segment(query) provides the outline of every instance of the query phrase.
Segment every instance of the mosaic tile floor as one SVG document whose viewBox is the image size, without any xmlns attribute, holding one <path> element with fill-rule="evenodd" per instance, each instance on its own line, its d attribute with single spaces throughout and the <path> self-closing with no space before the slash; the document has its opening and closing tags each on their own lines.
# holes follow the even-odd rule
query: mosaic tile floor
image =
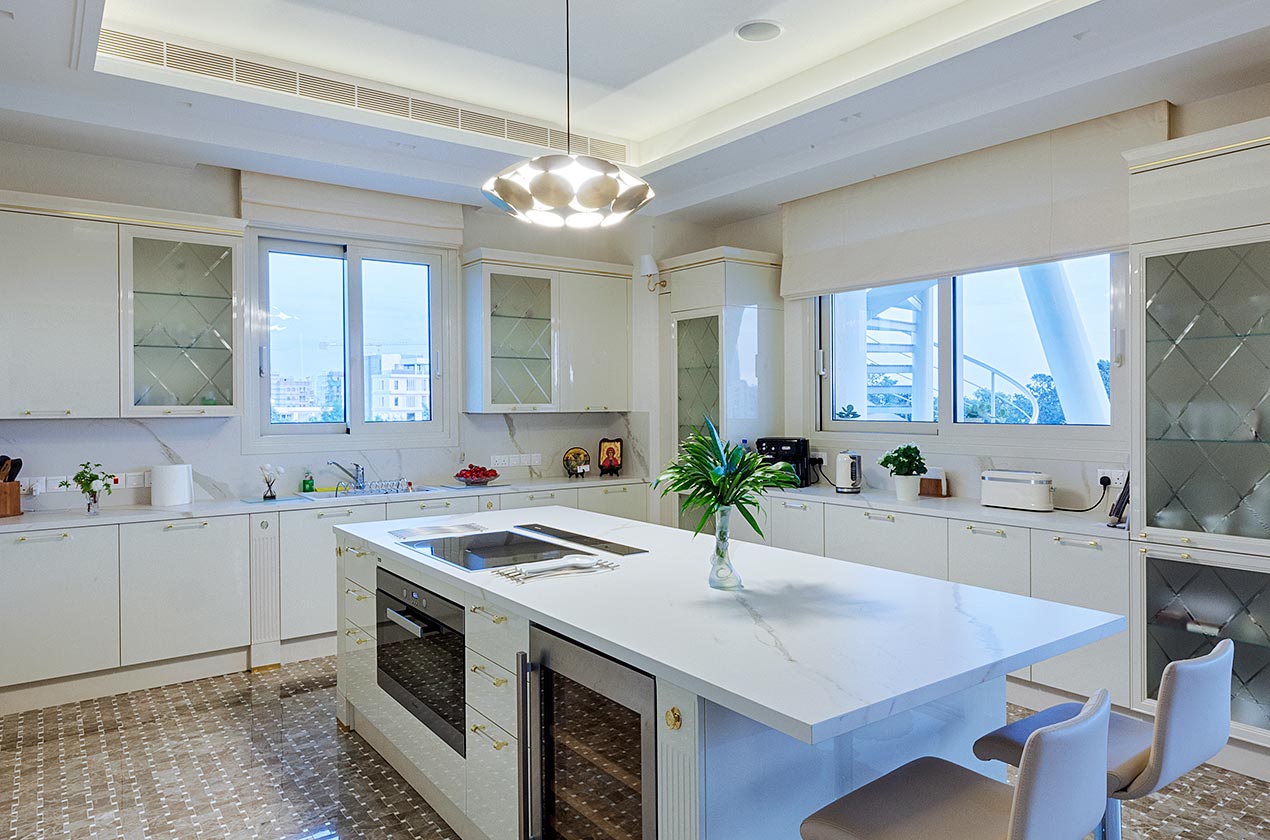
<svg viewBox="0 0 1270 840">
<path fill-rule="evenodd" d="M 356 735 L 339 735 L 333 721 L 335 663 L 328 657 L 257 675 L 237 674 L 34 711 L 0 718 L 0 840 L 86 840 L 94 838 L 259 838 L 267 840 L 405 839 L 458 840 L 429 806 Z M 1270 785 L 1209 766 L 1143 803 L 1129 803 L 1125 809 L 1125 837 L 1131 840 L 1203 840 L 1265 840 L 1270 837 Z"/>
</svg>

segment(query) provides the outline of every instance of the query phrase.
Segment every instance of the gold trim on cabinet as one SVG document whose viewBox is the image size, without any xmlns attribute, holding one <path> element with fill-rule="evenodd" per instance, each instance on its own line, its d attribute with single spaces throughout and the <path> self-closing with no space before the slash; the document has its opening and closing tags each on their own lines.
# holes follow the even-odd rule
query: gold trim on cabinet
<svg viewBox="0 0 1270 840">
<path fill-rule="evenodd" d="M 1173 157 L 1129 166 L 1131 173 L 1172 165 L 1207 156 L 1214 156 L 1264 145 L 1270 143 L 1270 136 L 1263 137 L 1189 153 Z"/>
<path fill-rule="evenodd" d="M 235 236 L 240 238 L 244 237 L 244 231 L 185 223 L 136 218 L 78 211 L 62 210 L 50 208 L 0 203 L 0 210 L 38 214 L 94 221 L 100 221 L 143 226 L 176 231 L 199 232 Z"/>
<path fill-rule="evenodd" d="M 474 260 L 461 264 L 461 268 L 467 268 L 475 265 L 482 264 L 515 268 L 524 268 L 545 271 L 563 271 L 568 273 L 585 274 L 618 278 L 630 279 L 633 274 L 627 274 L 590 269 L 555 266 L 546 266 L 536 263 L 484 258 Z"/>
<path fill-rule="evenodd" d="M 682 714 L 679 708 L 673 706 L 665 712 L 665 721 L 668 729 L 674 731 L 681 730 L 683 723 Z"/>
</svg>

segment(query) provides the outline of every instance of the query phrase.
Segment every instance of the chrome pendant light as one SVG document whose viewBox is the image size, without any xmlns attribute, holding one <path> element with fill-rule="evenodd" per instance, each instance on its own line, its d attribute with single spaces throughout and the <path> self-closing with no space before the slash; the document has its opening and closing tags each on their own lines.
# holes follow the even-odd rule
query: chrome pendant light
<svg viewBox="0 0 1270 840">
<path fill-rule="evenodd" d="M 570 0 L 565 0 L 566 78 L 566 153 L 549 153 L 523 161 L 489 179 L 482 187 L 483 193 L 493 205 L 521 221 L 546 227 L 590 228 L 617 224 L 652 200 L 654 192 L 646 182 L 605 159 L 571 152 L 571 103 Z"/>
</svg>

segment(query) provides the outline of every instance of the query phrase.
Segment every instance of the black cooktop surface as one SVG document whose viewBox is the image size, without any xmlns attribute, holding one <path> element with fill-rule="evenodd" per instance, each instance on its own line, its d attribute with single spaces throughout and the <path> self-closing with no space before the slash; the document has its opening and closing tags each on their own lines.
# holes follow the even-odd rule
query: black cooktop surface
<svg viewBox="0 0 1270 840">
<path fill-rule="evenodd" d="M 556 559 L 572 555 L 593 556 L 588 552 L 569 546 L 563 546 L 511 531 L 496 531 L 453 537 L 405 541 L 401 545 L 472 571 L 491 569 Z"/>
</svg>

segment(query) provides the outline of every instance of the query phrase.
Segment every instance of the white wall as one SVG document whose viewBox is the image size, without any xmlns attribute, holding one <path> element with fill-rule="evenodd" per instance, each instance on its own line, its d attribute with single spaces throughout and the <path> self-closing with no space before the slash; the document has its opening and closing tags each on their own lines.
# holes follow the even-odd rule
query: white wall
<svg viewBox="0 0 1270 840">
<path fill-rule="evenodd" d="M 732 246 L 781 254 L 783 247 L 783 233 L 782 212 L 777 211 L 717 228 L 714 232 L 714 246 Z"/>
</svg>

